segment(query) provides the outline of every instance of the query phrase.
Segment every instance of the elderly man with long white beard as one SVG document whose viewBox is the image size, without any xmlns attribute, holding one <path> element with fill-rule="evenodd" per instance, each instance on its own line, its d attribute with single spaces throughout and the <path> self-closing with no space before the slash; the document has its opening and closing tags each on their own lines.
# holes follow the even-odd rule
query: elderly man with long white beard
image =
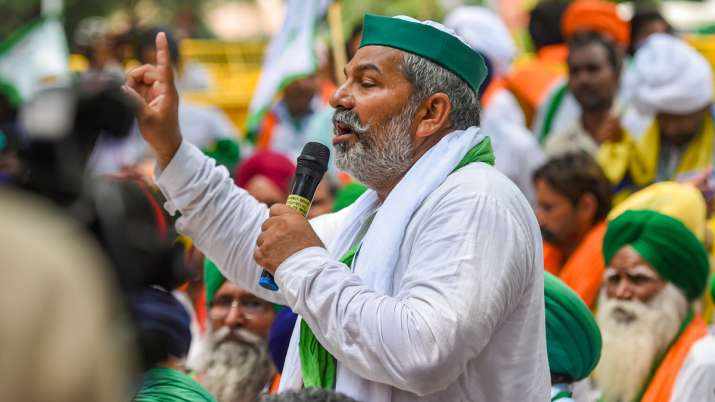
<svg viewBox="0 0 715 402">
<path fill-rule="evenodd" d="M 260 393 L 269 388 L 276 372 L 269 354 L 267 340 L 272 323 L 276 315 L 275 306 L 226 280 L 215 265 L 208 260 L 204 265 L 204 279 L 208 309 L 208 326 L 207 331 L 200 343 L 199 351 L 193 368 L 196 372 L 200 381 L 219 402 L 255 402 Z"/>
<path fill-rule="evenodd" d="M 704 290 L 709 268 L 708 256 L 702 244 L 686 226 L 678 220 L 654 211 L 627 211 L 609 223 L 603 245 L 603 252 L 607 267 L 605 281 L 597 318 L 603 337 L 602 358 L 594 373 L 594 378 L 605 402 L 677 402 L 712 401 L 715 396 L 715 337 L 709 334 L 703 319 L 693 308 L 693 301 L 699 298 Z"/>
<path fill-rule="evenodd" d="M 159 163 L 158 182 L 171 212 L 182 212 L 176 228 L 190 236 L 228 278 L 262 299 L 289 306 L 302 317 L 295 327 L 281 379 L 281 389 L 329 387 L 362 401 L 543 401 L 549 398 L 549 373 L 546 353 L 542 254 L 539 227 L 528 202 L 513 183 L 494 169 L 490 139 L 478 131 L 479 117 L 477 91 L 486 74 L 483 59 L 450 30 L 435 22 L 367 15 L 360 49 L 345 68 L 346 80 L 333 95 L 336 164 L 370 187 L 351 207 L 309 221 L 289 207 L 278 203 L 269 209 L 232 184 L 227 172 L 182 139 L 177 122 L 177 98 L 167 60 L 164 36 L 158 35 L 158 66 L 142 66 L 129 73 L 126 90 L 139 104 L 138 120 L 143 136 L 155 151 Z M 264 290 L 257 284 L 262 267 L 274 275 L 279 291 Z"/>
</svg>

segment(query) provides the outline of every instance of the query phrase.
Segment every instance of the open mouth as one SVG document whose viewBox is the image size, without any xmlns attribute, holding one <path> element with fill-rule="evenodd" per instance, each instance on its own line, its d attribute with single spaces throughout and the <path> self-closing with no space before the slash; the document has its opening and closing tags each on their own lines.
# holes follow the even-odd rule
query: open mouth
<svg viewBox="0 0 715 402">
<path fill-rule="evenodd" d="M 334 129 L 333 144 L 343 143 L 352 139 L 356 137 L 356 135 L 351 126 L 345 123 L 339 122 L 334 123 Z"/>
</svg>

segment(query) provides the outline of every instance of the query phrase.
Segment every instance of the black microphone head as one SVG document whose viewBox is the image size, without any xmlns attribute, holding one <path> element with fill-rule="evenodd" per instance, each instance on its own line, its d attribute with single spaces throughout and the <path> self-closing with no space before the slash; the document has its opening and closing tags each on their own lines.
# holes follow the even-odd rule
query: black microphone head
<svg viewBox="0 0 715 402">
<path fill-rule="evenodd" d="M 327 170 L 330 154 L 329 148 L 322 144 L 317 142 L 309 142 L 304 145 L 301 155 L 297 158 L 297 168 L 305 167 L 318 172 L 322 175 Z"/>
</svg>

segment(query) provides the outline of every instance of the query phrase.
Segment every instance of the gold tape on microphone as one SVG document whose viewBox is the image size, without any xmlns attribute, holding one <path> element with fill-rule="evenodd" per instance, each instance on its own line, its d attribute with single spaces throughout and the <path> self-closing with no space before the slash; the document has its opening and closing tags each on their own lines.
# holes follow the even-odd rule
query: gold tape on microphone
<svg viewBox="0 0 715 402">
<path fill-rule="evenodd" d="M 300 195 L 290 194 L 287 200 L 286 205 L 294 209 L 300 213 L 304 216 L 306 216 L 311 206 L 311 200 L 304 197 L 298 196 Z"/>
</svg>

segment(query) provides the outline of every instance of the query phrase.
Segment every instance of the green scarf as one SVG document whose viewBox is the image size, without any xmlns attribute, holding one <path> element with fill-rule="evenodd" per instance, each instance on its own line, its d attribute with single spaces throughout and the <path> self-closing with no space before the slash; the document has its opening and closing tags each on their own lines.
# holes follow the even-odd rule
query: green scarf
<svg viewBox="0 0 715 402">
<path fill-rule="evenodd" d="M 299 351 L 304 388 L 312 388 L 335 389 L 337 363 L 335 358 L 321 345 L 310 328 L 305 321 L 301 320 L 299 344 Z M 493 166 L 495 160 L 490 138 L 486 137 L 476 145 L 468 151 L 452 172 L 452 173 L 471 163 L 482 162 Z M 359 242 L 344 254 L 339 261 L 350 267 L 359 247 Z"/>
<path fill-rule="evenodd" d="M 141 388 L 135 397 L 133 402 L 160 402 L 164 401 L 185 402 L 216 402 L 215 398 L 210 395 L 208 391 L 186 374 L 174 369 L 169 368 L 157 367 L 148 371 L 144 378 Z"/>
</svg>

